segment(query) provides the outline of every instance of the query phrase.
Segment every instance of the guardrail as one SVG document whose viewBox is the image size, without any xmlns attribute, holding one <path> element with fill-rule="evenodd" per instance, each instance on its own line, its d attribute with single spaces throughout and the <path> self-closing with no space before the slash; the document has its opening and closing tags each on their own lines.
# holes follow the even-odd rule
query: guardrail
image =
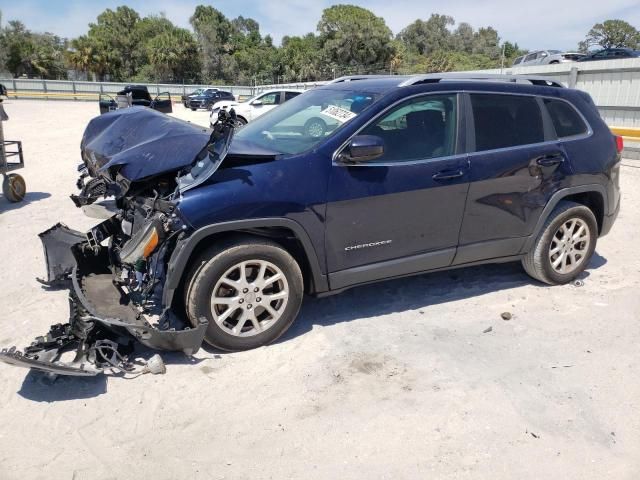
<svg viewBox="0 0 640 480">
<path fill-rule="evenodd" d="M 19 78 L 17 79 L 0 79 L 1 83 L 7 88 L 9 98 L 55 99 L 62 100 L 95 101 L 100 94 L 114 95 L 132 83 L 70 81 L 27 79 Z M 174 100 L 179 100 L 182 96 L 190 93 L 198 88 L 217 88 L 229 91 L 237 97 L 245 97 L 254 95 L 255 88 L 248 86 L 232 86 L 157 84 L 136 83 L 136 85 L 145 85 L 152 97 L 164 92 L 169 92 Z"/>
</svg>

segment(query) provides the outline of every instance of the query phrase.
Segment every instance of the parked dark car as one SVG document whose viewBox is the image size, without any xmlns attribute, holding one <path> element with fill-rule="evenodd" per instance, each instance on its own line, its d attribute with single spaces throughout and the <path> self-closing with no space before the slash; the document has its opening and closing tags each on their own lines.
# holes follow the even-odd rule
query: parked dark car
<svg viewBox="0 0 640 480">
<path fill-rule="evenodd" d="M 129 85 L 115 95 L 120 96 L 131 95 L 131 104 L 134 106 L 141 106 L 148 107 L 163 113 L 172 113 L 172 108 L 171 95 L 167 92 L 160 93 L 156 98 L 152 99 L 147 87 L 143 85 Z M 102 114 L 119 108 L 117 99 L 107 94 L 101 94 L 99 97 L 99 103 L 100 113 Z"/>
<path fill-rule="evenodd" d="M 635 58 L 640 57 L 640 52 L 632 49 L 624 48 L 611 48 L 609 49 L 605 49 L 587 54 L 587 55 L 577 60 L 579 62 L 620 59 L 629 58 Z"/>
<path fill-rule="evenodd" d="M 6 87 L 2 84 L 0 84 L 0 96 L 7 96 L 8 93 Z"/>
<path fill-rule="evenodd" d="M 205 88 L 199 88 L 188 94 L 184 95 L 181 96 L 181 101 L 185 108 L 189 108 L 189 102 L 190 98 L 199 95 L 207 89 Z M 218 89 L 214 89 L 212 90 L 216 90 Z"/>
<path fill-rule="evenodd" d="M 246 350 L 273 342 L 289 328 L 299 311 L 304 294 L 323 296 L 384 279 L 488 263 L 521 262 L 526 272 L 537 281 L 555 286 L 575 280 L 589 264 L 599 238 L 610 231 L 620 208 L 619 182 L 622 140 L 611 133 L 588 94 L 541 77 L 491 76 L 434 74 L 405 77 L 348 77 L 304 93 L 234 132 L 234 112 L 222 111 L 212 131 L 141 108 L 126 109 L 90 121 L 81 144 L 83 163 L 76 204 L 105 212 L 105 221 L 84 234 L 59 225 L 40 235 L 45 247 L 50 285 L 71 278 L 71 320 L 36 340 L 23 354 L 13 349 L 0 354 L 5 362 L 59 373 L 95 374 L 110 366 L 102 357 L 86 355 L 107 342 L 116 353 L 127 346 L 115 334 L 127 333 L 149 347 L 194 352 L 203 340 L 224 351 Z M 306 121 L 317 116 L 328 119 L 326 132 L 321 137 L 303 133 Z M 78 350 L 74 363 L 53 363 L 64 347 Z M 104 203 L 104 196 L 115 197 L 116 205 Z"/>
<path fill-rule="evenodd" d="M 194 111 L 198 109 L 205 109 L 210 110 L 215 103 L 221 101 L 235 101 L 235 98 L 231 92 L 214 89 L 205 89 L 196 95 L 188 96 L 187 107 Z"/>
</svg>

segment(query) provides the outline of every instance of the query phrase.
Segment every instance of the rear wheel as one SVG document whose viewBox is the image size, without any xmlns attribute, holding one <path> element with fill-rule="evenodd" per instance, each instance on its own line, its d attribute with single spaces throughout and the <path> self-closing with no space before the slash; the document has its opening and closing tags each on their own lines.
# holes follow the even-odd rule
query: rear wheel
<svg viewBox="0 0 640 480">
<path fill-rule="evenodd" d="M 249 122 L 243 117 L 237 116 L 236 121 L 238 125 L 239 126 L 243 126 L 247 124 Z"/>
<path fill-rule="evenodd" d="M 306 123 L 304 127 L 304 131 L 305 135 L 314 138 L 319 138 L 325 135 L 327 127 L 326 123 L 322 119 L 318 118 L 310 118 Z"/>
<path fill-rule="evenodd" d="M 528 274 L 539 281 L 552 285 L 565 284 L 575 279 L 588 265 L 595 249 L 598 235 L 598 227 L 596 219 L 592 211 L 583 205 L 572 202 L 561 202 L 552 213 L 545 223 L 533 247 L 522 261 L 523 267 Z"/>
<path fill-rule="evenodd" d="M 298 314 L 303 295 L 303 282 L 300 268 L 292 256 L 276 243 L 264 239 L 247 237 L 211 248 L 202 254 L 192 269 L 186 283 L 185 302 L 188 317 L 193 325 L 197 325 L 198 319 L 204 317 L 210 321 L 204 341 L 215 347 L 226 351 L 238 351 L 259 347 L 275 341 L 288 329 Z"/>
<path fill-rule="evenodd" d="M 26 194 L 26 184 L 24 180 L 20 175 L 13 173 L 5 176 L 3 181 L 2 188 L 4 196 L 11 202 L 15 203 L 23 200 Z"/>
</svg>

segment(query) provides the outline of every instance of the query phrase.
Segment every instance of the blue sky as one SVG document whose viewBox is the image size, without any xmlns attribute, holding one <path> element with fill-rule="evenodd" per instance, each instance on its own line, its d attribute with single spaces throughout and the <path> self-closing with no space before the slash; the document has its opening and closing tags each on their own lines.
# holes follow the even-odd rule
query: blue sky
<svg viewBox="0 0 640 480">
<path fill-rule="evenodd" d="M 371 0 L 367 1 L 293 0 L 221 0 L 214 2 L 191 0 L 130 0 L 126 2 L 107 0 L 0 0 L 3 23 L 11 19 L 20 19 L 32 30 L 49 31 L 61 36 L 72 37 L 86 32 L 88 23 L 93 21 L 104 8 L 114 8 L 125 3 L 143 15 L 162 12 L 177 25 L 188 27 L 188 20 L 197 4 L 211 4 L 229 17 L 243 16 L 255 18 L 260 24 L 262 32 L 271 34 L 277 43 L 285 35 L 297 35 L 314 31 L 323 8 L 338 3 L 351 3 L 366 7 L 385 19 L 389 27 L 396 33 L 416 18 L 427 19 L 432 12 L 452 15 L 457 22 L 466 21 L 475 27 L 491 25 L 498 29 L 502 39 L 518 42 L 521 47 L 532 49 L 554 48 L 573 49 L 593 24 L 609 18 L 622 18 L 640 29 L 640 6 L 637 0 L 611 0 L 604 2 L 577 0 L 527 0 L 518 2 L 511 0 L 450 0 L 446 2 L 431 0 Z"/>
</svg>

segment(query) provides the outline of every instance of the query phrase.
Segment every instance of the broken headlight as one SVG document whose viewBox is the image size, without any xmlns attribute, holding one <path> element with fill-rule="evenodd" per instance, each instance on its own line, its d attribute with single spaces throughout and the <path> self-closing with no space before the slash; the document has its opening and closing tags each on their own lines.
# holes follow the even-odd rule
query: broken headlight
<svg viewBox="0 0 640 480">
<path fill-rule="evenodd" d="M 125 244 L 120 252 L 120 261 L 124 264 L 134 264 L 140 260 L 149 258 L 160 244 L 164 233 L 163 224 L 157 217 L 149 222 L 142 228 Z"/>
</svg>

